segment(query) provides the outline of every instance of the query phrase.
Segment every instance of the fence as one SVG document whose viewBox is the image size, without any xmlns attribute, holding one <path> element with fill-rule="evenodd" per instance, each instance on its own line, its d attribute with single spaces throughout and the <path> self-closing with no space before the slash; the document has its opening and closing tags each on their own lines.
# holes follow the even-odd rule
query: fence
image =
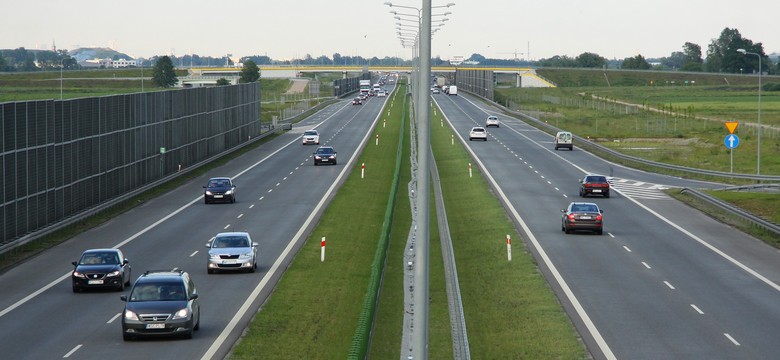
<svg viewBox="0 0 780 360">
<path fill-rule="evenodd" d="M 1 252 L 15 244 L 20 237 L 67 218 L 146 185 L 250 140 L 261 132 L 259 117 L 260 103 L 259 82 L 232 86 L 210 87 L 66 100 L 50 100 L 0 103 L 0 121 L 3 133 L 1 159 L 3 191 L 0 200 Z"/>
</svg>

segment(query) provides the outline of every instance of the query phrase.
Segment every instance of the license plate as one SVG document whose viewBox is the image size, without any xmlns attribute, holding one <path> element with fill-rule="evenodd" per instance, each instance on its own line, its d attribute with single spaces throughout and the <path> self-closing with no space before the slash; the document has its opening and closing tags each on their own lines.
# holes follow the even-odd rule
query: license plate
<svg viewBox="0 0 780 360">
<path fill-rule="evenodd" d="M 223 198 L 223 195 L 215 195 L 212 197 L 217 198 Z"/>
<path fill-rule="evenodd" d="M 330 160 L 326 158 L 324 158 L 320 161 L 327 162 Z"/>
<path fill-rule="evenodd" d="M 601 193 L 601 190 L 599 189 L 595 189 L 593 190 L 592 191 L 592 192 L 597 193 Z"/>
<path fill-rule="evenodd" d="M 104 284 L 104 280 L 88 280 L 88 284 L 91 285 L 100 285 Z"/>
<path fill-rule="evenodd" d="M 237 260 L 224 260 L 223 259 L 222 264 L 236 264 L 237 262 Z"/>
<path fill-rule="evenodd" d="M 163 329 L 165 328 L 165 324 L 163 323 L 158 323 L 154 324 L 148 324 L 146 325 L 146 329 Z"/>
<path fill-rule="evenodd" d="M 584 220 L 588 220 L 592 219 L 591 216 L 581 216 L 580 219 Z"/>
</svg>

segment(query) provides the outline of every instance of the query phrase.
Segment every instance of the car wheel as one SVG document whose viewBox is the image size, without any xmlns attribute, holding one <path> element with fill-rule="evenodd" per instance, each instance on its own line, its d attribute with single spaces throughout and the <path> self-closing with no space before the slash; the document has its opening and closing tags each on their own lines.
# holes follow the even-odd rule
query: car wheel
<svg viewBox="0 0 780 360">
<path fill-rule="evenodd" d="M 120 283 L 116 290 L 120 292 L 124 291 L 125 285 L 125 283 L 121 281 L 120 282 Z"/>
<path fill-rule="evenodd" d="M 77 286 L 73 286 L 72 289 L 73 292 L 76 293 L 80 292 L 80 288 Z"/>
<path fill-rule="evenodd" d="M 236 201 L 236 200 L 235 196 L 232 196 L 231 199 L 231 203 L 235 203 Z"/>
<path fill-rule="evenodd" d="M 195 324 L 193 328 L 194 331 L 198 331 L 200 326 L 200 317 L 198 313 L 198 315 L 197 322 Z"/>
<path fill-rule="evenodd" d="M 555 147 L 554 150 L 557 151 L 558 149 L 558 147 Z"/>
<path fill-rule="evenodd" d="M 482 139 L 486 142 L 487 140 L 487 138 Z"/>
<path fill-rule="evenodd" d="M 602 235 L 603 234 L 603 230 L 600 229 L 596 231 L 597 236 L 598 235 Z"/>
<path fill-rule="evenodd" d="M 207 273 L 210 274 L 214 274 L 214 270 L 210 269 L 207 269 Z"/>
<path fill-rule="evenodd" d="M 204 198 L 204 202 L 205 204 L 209 204 L 210 203 L 208 199 L 206 198 Z"/>
<path fill-rule="evenodd" d="M 315 160 L 314 165 L 314 166 L 318 166 L 318 164 Z"/>
<path fill-rule="evenodd" d="M 337 165 L 337 161 L 334 160 L 333 165 Z"/>
<path fill-rule="evenodd" d="M 564 230 L 566 234 L 571 234 L 572 230 L 567 228 L 564 229 L 566 230 Z"/>
<path fill-rule="evenodd" d="M 123 334 L 123 340 L 125 341 L 129 341 L 134 339 L 131 335 L 124 333 Z"/>
<path fill-rule="evenodd" d="M 192 339 L 193 337 L 193 330 L 189 330 L 191 331 L 188 331 L 183 334 L 183 338 L 186 339 Z"/>
<path fill-rule="evenodd" d="M 610 196 L 610 194 L 609 193 L 605 193 L 604 197 L 607 198 L 611 197 Z"/>
</svg>

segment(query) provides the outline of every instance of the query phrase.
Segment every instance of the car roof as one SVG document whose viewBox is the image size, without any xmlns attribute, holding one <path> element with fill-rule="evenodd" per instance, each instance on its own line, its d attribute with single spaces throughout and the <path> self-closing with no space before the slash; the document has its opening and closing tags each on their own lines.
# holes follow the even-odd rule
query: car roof
<svg viewBox="0 0 780 360">
<path fill-rule="evenodd" d="M 106 248 L 98 248 L 94 249 L 89 249 L 84 251 L 84 253 L 89 253 L 108 252 L 119 252 L 119 250 L 118 249 Z"/>
<path fill-rule="evenodd" d="M 216 235 L 216 237 L 229 236 L 249 236 L 248 232 L 221 232 Z"/>
<path fill-rule="evenodd" d="M 229 180 L 232 178 L 228 177 L 213 177 L 208 179 L 210 180 L 208 181 L 215 180 Z"/>
<path fill-rule="evenodd" d="M 183 278 L 188 275 L 186 272 L 181 270 L 177 271 L 161 270 L 163 271 L 147 271 L 142 274 L 135 282 L 138 283 L 148 281 L 174 281 L 172 282 L 182 281 Z"/>
<path fill-rule="evenodd" d="M 484 128 L 480 126 L 474 126 L 476 127 L 472 127 L 472 130 L 480 129 L 484 130 Z"/>
</svg>

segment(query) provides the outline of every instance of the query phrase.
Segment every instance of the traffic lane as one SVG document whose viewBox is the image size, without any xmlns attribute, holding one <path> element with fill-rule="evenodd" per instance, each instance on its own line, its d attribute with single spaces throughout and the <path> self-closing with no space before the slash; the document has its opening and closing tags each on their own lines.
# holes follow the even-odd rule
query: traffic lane
<svg viewBox="0 0 780 360">
<path fill-rule="evenodd" d="M 152 266 L 150 265 L 144 266 L 143 262 L 141 262 L 135 267 L 140 268 L 160 268 L 160 266 Z M 68 325 L 64 327 L 59 327 L 62 328 L 66 328 L 75 325 L 71 322 L 62 325 Z M 132 243 L 133 245 L 137 244 L 141 244 L 145 243 L 142 241 L 138 241 L 140 242 Z M 135 251 L 131 249 L 130 248 L 129 253 L 134 253 Z M 64 306 L 67 308 L 76 308 L 76 306 L 71 307 L 69 306 Z M 201 241 L 197 241 L 198 246 L 200 246 L 201 245 Z M 167 265 L 168 264 L 173 263 L 170 261 L 165 261 Z M 45 306 L 44 308 L 55 308 L 53 307 Z M 163 238 L 167 238 L 164 236 L 160 237 Z M 182 234 L 175 234 L 180 236 Z M 152 235 L 151 237 L 157 237 Z M 58 326 L 54 326 L 55 329 Z M 154 250 L 159 250 L 157 249 L 151 249 Z M 11 337 L 6 337 L 9 338 L 13 338 Z M 186 226 L 183 228 L 187 228 Z M 126 252 L 128 252 L 127 249 Z"/>
<path fill-rule="evenodd" d="M 640 263 L 621 256 L 625 250 L 611 244 L 609 236 L 597 236 L 585 233 L 566 235 L 560 231 L 560 208 L 570 202 L 551 190 L 541 176 L 526 180 L 523 175 L 534 176 L 528 173 L 521 174 L 518 168 L 511 166 L 498 166 L 498 170 L 492 173 L 495 179 L 505 179 L 510 185 L 502 187 L 507 194 L 522 194 L 513 203 L 570 286 L 617 355 L 640 359 L 646 354 L 663 353 L 672 355 L 678 353 L 678 349 L 691 348 L 687 343 L 706 344 L 716 339 L 723 339 L 723 335 L 713 333 L 708 327 L 696 328 L 691 314 L 687 319 L 681 315 L 690 312 L 689 304 L 668 305 L 670 301 L 663 293 L 663 283 L 642 276 L 647 269 Z M 619 214 L 632 212 L 619 209 L 621 200 L 615 199 L 591 199 L 605 209 L 605 230 L 609 233 L 621 232 L 623 227 L 631 229 L 638 226 L 630 216 L 621 220 Z M 707 346 L 696 351 L 700 354 L 710 354 L 713 347 Z M 695 331 L 681 330 L 679 334 L 666 329 L 671 326 L 680 329 L 695 329 Z M 638 241 L 649 241 L 640 234 Z M 718 352 L 734 350 L 726 347 Z M 653 233 L 652 227 L 643 233 Z M 553 206 L 556 202 L 564 205 L 559 207 Z M 532 207 L 519 205 L 533 203 Z M 622 344 L 632 344 L 623 349 Z"/>
<path fill-rule="evenodd" d="M 503 166 L 499 165 L 499 169 L 495 176 L 496 178 L 505 179 L 517 179 L 517 176 L 513 176 L 509 173 L 505 174 L 502 174 L 501 171 L 507 169 L 511 169 L 514 167 L 505 165 L 506 160 L 498 160 L 497 163 L 504 163 Z M 650 333 L 657 333 L 659 329 L 662 330 L 665 321 L 658 323 L 663 326 L 659 328 L 657 327 Z M 588 272 L 581 269 L 573 272 L 573 274 L 590 273 L 592 274 L 594 272 Z M 523 189 L 525 194 L 531 193 L 536 194 L 540 191 L 536 191 L 528 189 Z M 560 224 L 560 216 L 558 212 L 557 219 L 558 221 L 555 222 L 557 230 L 559 230 Z M 687 311 L 687 307 L 678 307 L 677 310 L 682 312 Z M 491 159 L 499 157 L 495 151 L 491 151 L 492 156 Z M 543 200 L 536 199 L 533 201 L 539 201 L 539 203 L 549 203 Z M 653 349 L 647 349 L 648 353 L 651 353 L 657 350 Z M 651 314 L 654 312 L 649 312 L 648 315 L 654 318 L 659 318 Z M 669 348 L 670 353 L 674 353 L 674 347 Z M 633 294 L 638 292 L 630 290 L 627 292 Z M 598 263 L 604 263 L 603 259 L 598 261 Z M 472 145 L 472 147 L 481 147 L 477 143 L 476 146 Z M 671 318 L 666 320 L 674 320 L 675 316 Z M 530 224 L 534 224 L 534 221 L 529 221 Z M 661 308 L 665 307 L 664 306 L 661 301 Z M 604 199 L 604 203 L 608 202 L 608 200 Z M 538 211 L 538 209 L 534 209 L 534 213 Z M 491 160 L 486 160 L 487 163 Z M 539 190 L 544 192 L 544 189 Z M 613 199 L 612 203 L 616 202 Z M 619 210 L 618 214 L 622 212 Z M 511 193 L 513 191 L 507 191 Z M 680 337 L 674 337 L 676 339 Z M 537 195 L 533 195 L 536 197 Z M 645 241 L 644 239 L 641 241 Z M 647 296 L 643 296 L 643 298 Z"/>
</svg>

